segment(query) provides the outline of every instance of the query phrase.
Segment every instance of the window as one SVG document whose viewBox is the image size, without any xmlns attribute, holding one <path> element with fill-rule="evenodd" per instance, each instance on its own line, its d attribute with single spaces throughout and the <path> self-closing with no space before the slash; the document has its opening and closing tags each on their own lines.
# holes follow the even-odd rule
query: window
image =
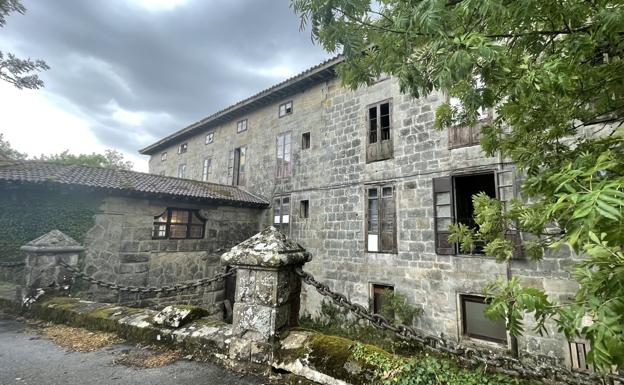
<svg viewBox="0 0 624 385">
<path fill-rule="evenodd" d="M 214 139 L 214 132 L 211 132 L 206 135 L 205 142 L 206 145 L 213 143 Z"/>
<path fill-rule="evenodd" d="M 291 101 L 289 101 L 279 105 L 279 114 L 278 114 L 280 118 L 285 116 L 288 115 L 292 114 L 293 110 L 293 102 Z"/>
<path fill-rule="evenodd" d="M 184 144 L 180 144 L 178 148 L 178 154 L 186 153 L 188 149 L 188 143 L 182 143 Z"/>
<path fill-rule="evenodd" d="M 202 239 L 204 236 L 205 221 L 199 216 L 198 211 L 194 210 L 168 208 L 160 215 L 154 218 L 154 223 L 152 237 L 154 239 Z"/>
<path fill-rule="evenodd" d="M 367 114 L 368 129 L 367 138 L 367 162 L 373 162 L 391 158 L 393 155 L 393 148 L 391 130 L 391 103 L 387 101 L 369 107 Z"/>
<path fill-rule="evenodd" d="M 161 161 L 166 161 L 167 159 L 167 152 L 163 152 L 161 155 Z"/>
<path fill-rule="evenodd" d="M 487 318 L 484 313 L 488 303 L 484 297 L 469 295 L 460 295 L 462 326 L 462 334 L 469 337 L 477 339 L 495 342 L 503 344 L 507 344 L 507 334 L 504 320 L 493 321 Z"/>
<path fill-rule="evenodd" d="M 393 295 L 394 291 L 394 287 L 389 285 L 377 284 L 372 284 L 371 291 L 372 306 L 371 307 L 374 314 L 379 314 L 391 320 L 394 319 L 394 312 L 388 302 L 389 296 Z"/>
<path fill-rule="evenodd" d="M 460 175 L 433 179 L 433 189 L 435 220 L 435 236 L 436 252 L 440 254 L 451 255 L 459 253 L 459 244 L 448 242 L 449 228 L 451 224 L 461 223 L 473 228 L 477 226 L 474 217 L 474 211 L 472 196 L 482 191 L 489 196 L 500 200 L 504 209 L 508 209 L 508 204 L 514 195 L 513 170 L 507 170 L 501 171 L 468 175 Z M 505 237 L 516 244 L 515 257 L 519 256 L 521 252 L 519 234 L 514 230 L 508 230 Z M 469 254 L 482 254 L 484 244 L 477 241 L 474 248 Z"/>
<path fill-rule="evenodd" d="M 302 134 L 302 143 L 301 147 L 303 150 L 308 149 L 311 147 L 311 143 L 310 134 L 309 132 Z"/>
<path fill-rule="evenodd" d="M 284 234 L 289 234 L 290 204 L 290 197 L 278 197 L 274 199 L 273 206 L 273 214 L 274 218 L 273 225 Z"/>
<path fill-rule="evenodd" d="M 277 137 L 277 178 L 282 178 L 291 176 L 291 138 L 290 133 L 286 133 Z"/>
<path fill-rule="evenodd" d="M 570 357 L 571 369 L 577 371 L 593 372 L 593 366 L 587 363 L 587 353 L 589 349 L 589 341 L 574 341 L 569 343 L 569 349 Z"/>
<path fill-rule="evenodd" d="M 300 217 L 303 218 L 309 218 L 309 200 L 301 200 L 300 203 Z"/>
<path fill-rule="evenodd" d="M 471 146 L 480 144 L 481 134 L 481 127 L 491 119 L 490 110 L 480 107 L 477 111 L 477 124 L 472 126 L 466 126 L 456 125 L 449 128 L 449 149 Z M 462 105 L 458 97 L 448 97 L 447 100 L 453 112 L 453 120 L 458 120 L 464 113 L 463 105 Z M 480 89 L 485 86 L 479 77 L 475 79 L 476 83 L 476 87 Z"/>
<path fill-rule="evenodd" d="M 248 121 L 249 120 L 245 119 L 237 122 L 237 133 L 239 133 L 247 130 Z"/>
<path fill-rule="evenodd" d="M 393 186 L 376 186 L 367 188 L 367 213 L 366 232 L 367 236 L 366 241 L 367 251 L 372 252 L 396 252 L 396 213 Z"/>
<path fill-rule="evenodd" d="M 212 178 L 210 178 L 211 174 L 211 158 L 206 158 L 203 160 L 202 171 L 202 181 L 208 181 Z"/>
<path fill-rule="evenodd" d="M 246 147 L 240 147 L 230 151 L 228 166 L 228 178 L 234 186 L 244 186 L 246 183 L 246 160 L 247 154 Z"/>
<path fill-rule="evenodd" d="M 186 164 L 180 164 L 178 167 L 178 178 L 185 178 L 186 176 Z"/>
</svg>

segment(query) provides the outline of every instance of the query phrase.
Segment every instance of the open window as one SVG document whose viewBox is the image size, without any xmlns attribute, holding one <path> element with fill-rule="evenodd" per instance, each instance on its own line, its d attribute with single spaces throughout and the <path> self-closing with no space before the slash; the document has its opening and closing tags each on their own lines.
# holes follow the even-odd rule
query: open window
<svg viewBox="0 0 624 385">
<path fill-rule="evenodd" d="M 310 132 L 307 132 L 302 134 L 302 142 L 301 146 L 302 150 L 309 149 L 310 149 L 311 145 L 311 139 Z"/>
<path fill-rule="evenodd" d="M 499 320 L 493 321 L 486 317 L 485 313 L 488 303 L 484 297 L 472 295 L 460 295 L 460 300 L 462 324 L 462 335 L 472 338 L 507 345 L 507 333 L 504 320 Z"/>
<path fill-rule="evenodd" d="M 273 202 L 273 225 L 279 230 L 283 233 L 287 235 L 289 234 L 290 214 L 290 197 L 276 197 Z"/>
<path fill-rule="evenodd" d="M 300 203 L 300 218 L 309 218 L 309 200 L 301 200 Z"/>
<path fill-rule="evenodd" d="M 449 225 L 461 223 L 472 228 L 477 227 L 474 217 L 474 209 L 472 199 L 473 195 L 483 192 L 489 196 L 500 200 L 504 209 L 508 209 L 509 203 L 514 196 L 513 170 L 496 171 L 464 175 L 451 176 L 433 179 L 433 192 L 435 215 L 435 236 L 436 250 L 437 254 L 453 255 L 459 253 L 459 245 L 448 241 L 449 231 Z M 520 237 L 517 231 L 509 229 L 506 233 L 505 237 L 516 245 L 515 257 L 520 255 Z M 483 244 L 477 241 L 473 253 L 478 254 L 483 254 Z"/>
<path fill-rule="evenodd" d="M 378 284 L 371 284 L 371 309 L 374 314 L 379 314 L 394 320 L 394 313 L 389 303 L 387 303 L 389 295 L 392 295 L 394 292 L 394 287 L 390 285 Z"/>
<path fill-rule="evenodd" d="M 228 166 L 228 178 L 233 186 L 244 186 L 246 183 L 246 164 L 247 152 L 246 147 L 240 147 L 230 151 Z"/>
<path fill-rule="evenodd" d="M 390 185 L 382 186 L 370 186 L 366 188 L 367 197 L 366 240 L 366 247 L 368 252 L 381 252 L 396 253 L 396 209 L 394 193 L 394 187 Z"/>
<path fill-rule="evenodd" d="M 197 210 L 193 210 L 172 208 L 168 208 L 160 215 L 154 218 L 152 237 L 154 239 L 202 239 L 204 236 L 205 220 L 200 217 Z"/>
<path fill-rule="evenodd" d="M 367 163 L 392 158 L 393 154 L 392 130 L 391 101 L 385 101 L 368 107 L 367 116 L 367 144 L 366 159 Z"/>
</svg>

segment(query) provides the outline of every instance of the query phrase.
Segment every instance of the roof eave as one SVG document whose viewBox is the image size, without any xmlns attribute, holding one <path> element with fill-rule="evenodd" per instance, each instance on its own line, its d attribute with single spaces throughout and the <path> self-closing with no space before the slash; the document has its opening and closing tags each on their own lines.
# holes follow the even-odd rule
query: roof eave
<svg viewBox="0 0 624 385">
<path fill-rule="evenodd" d="M 301 74 L 277 84 L 257 94 L 217 112 L 210 116 L 188 126 L 140 150 L 139 153 L 145 155 L 151 155 L 171 144 L 172 141 L 180 140 L 193 135 L 198 129 L 206 129 L 210 127 L 229 120 L 237 116 L 265 105 L 277 99 L 283 99 L 314 84 L 327 80 L 335 76 L 334 67 L 344 59 L 340 56 L 327 60 L 327 61 L 317 66 L 305 71 Z"/>
</svg>

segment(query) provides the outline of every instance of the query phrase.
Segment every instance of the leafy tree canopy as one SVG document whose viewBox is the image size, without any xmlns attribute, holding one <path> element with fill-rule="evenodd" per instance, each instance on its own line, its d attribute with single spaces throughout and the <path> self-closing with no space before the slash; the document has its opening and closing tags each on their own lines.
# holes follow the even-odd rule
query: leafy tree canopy
<svg viewBox="0 0 624 385">
<path fill-rule="evenodd" d="M 72 154 L 67 150 L 57 154 L 47 155 L 41 155 L 38 157 L 33 157 L 29 160 L 35 160 L 70 165 L 82 165 L 109 168 L 123 170 L 133 170 L 133 162 L 124 160 L 124 155 L 118 151 L 107 148 L 103 154 L 94 153 L 90 154 L 80 154 L 78 155 Z M 12 148 L 9 142 L 3 139 L 3 134 L 0 132 L 0 160 L 6 159 L 13 160 L 28 160 L 28 154 L 20 152 Z"/>
<path fill-rule="evenodd" d="M 486 252 L 502 261 L 511 259 L 513 246 L 504 236 L 508 228 L 515 228 L 533 234 L 523 243 L 525 254 L 540 260 L 548 250 L 567 247 L 587 257 L 571 272 L 581 287 L 571 303 L 558 303 L 540 290 L 522 286 L 517 279 L 499 281 L 488 288 L 494 297 L 488 315 L 505 319 L 512 334 L 522 334 L 524 314 L 531 313 L 537 317 L 537 331 L 544 331 L 544 321 L 552 318 L 569 338 L 582 336 L 590 340 L 592 348 L 588 357 L 597 367 L 624 366 L 624 191 L 624 3 L 620 0 L 505 1 L 501 0 L 292 0 L 293 9 L 301 16 L 302 26 L 310 25 L 313 38 L 329 51 L 343 53 L 344 59 L 338 70 L 344 83 L 352 88 L 371 83 L 382 73 L 397 77 L 403 92 L 420 97 L 438 90 L 458 99 L 460 104 L 442 103 L 436 111 L 436 127 L 442 130 L 454 125 L 474 125 L 481 107 L 494 109 L 494 119 L 482 128 L 481 146 L 487 155 L 499 154 L 513 161 L 525 177 L 522 187 L 523 202 L 515 201 L 507 211 L 499 202 L 482 195 L 474 196 L 478 229 L 454 226 L 452 236 L 467 251 L 476 238 L 487 240 Z"/>
<path fill-rule="evenodd" d="M 4 53 L 0 49 L 0 79 L 8 82 L 19 89 L 27 88 L 28 89 L 38 89 L 44 86 L 43 81 L 33 72 L 38 72 L 48 70 L 49 66 L 42 60 L 21 59 L 10 53 Z M 26 10 L 20 0 L 0 0 L 0 28 L 6 24 L 6 18 L 9 14 L 14 13 L 24 14 Z"/>
</svg>

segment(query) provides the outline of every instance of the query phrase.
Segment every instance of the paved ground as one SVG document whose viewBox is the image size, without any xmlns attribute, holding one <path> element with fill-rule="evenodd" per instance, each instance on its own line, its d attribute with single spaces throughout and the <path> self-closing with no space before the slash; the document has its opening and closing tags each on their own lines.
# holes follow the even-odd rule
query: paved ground
<svg viewBox="0 0 624 385">
<path fill-rule="evenodd" d="M 184 360 L 159 368 L 139 369 L 113 364 L 112 361 L 116 354 L 136 347 L 129 345 L 116 345 L 94 352 L 86 353 L 68 352 L 49 341 L 42 339 L 34 332 L 26 328 L 24 324 L 12 320 L 0 319 L 0 385 L 145 385 L 193 385 L 197 384 L 208 385 L 260 385 L 268 382 L 256 377 L 239 375 L 213 364 L 193 362 Z"/>
</svg>

